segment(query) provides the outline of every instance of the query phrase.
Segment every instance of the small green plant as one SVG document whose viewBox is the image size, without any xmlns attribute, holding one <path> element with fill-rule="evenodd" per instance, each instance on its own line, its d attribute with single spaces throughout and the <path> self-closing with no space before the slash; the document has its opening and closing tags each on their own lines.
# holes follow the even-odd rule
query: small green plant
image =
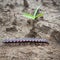
<svg viewBox="0 0 60 60">
<path fill-rule="evenodd" d="M 43 13 L 41 13 L 37 14 L 39 8 L 38 6 L 33 15 L 28 13 L 24 13 L 23 16 L 28 18 L 31 19 L 35 20 L 36 19 L 39 17 L 43 17 Z"/>
</svg>

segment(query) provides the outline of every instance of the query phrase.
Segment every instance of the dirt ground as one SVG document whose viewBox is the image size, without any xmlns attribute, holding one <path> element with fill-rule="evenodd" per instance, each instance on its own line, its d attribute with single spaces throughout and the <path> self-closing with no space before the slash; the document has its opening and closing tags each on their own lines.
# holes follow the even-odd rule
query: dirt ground
<svg viewBox="0 0 60 60">
<path fill-rule="evenodd" d="M 37 0 L 27 0 L 28 3 L 28 7 L 24 6 L 27 4 L 24 5 L 23 0 L 0 0 L 0 60 L 60 60 L 60 1 L 58 0 L 53 0 L 55 1 L 49 0 L 43 0 L 45 1 Z M 26 38 L 24 37 L 28 37 L 31 38 L 29 37 L 33 38 L 31 37 L 38 38 L 44 38 L 48 40 L 49 44 L 48 46 L 44 46 L 38 45 L 39 46 L 32 44 L 31 46 L 30 44 L 22 45 L 24 44 L 20 45 L 16 44 L 14 47 L 13 43 L 10 47 L 10 45 L 4 45 L 4 43 L 2 43 L 3 39 L 12 38 Z M 39 10 L 39 14 L 41 12 L 45 13 L 44 14 L 43 18 L 38 18 L 37 20 L 33 20 L 23 17 L 23 13 L 26 12 L 33 14 L 34 10 L 39 6 L 40 6 Z M 55 2 L 57 3 L 54 3 Z"/>
</svg>

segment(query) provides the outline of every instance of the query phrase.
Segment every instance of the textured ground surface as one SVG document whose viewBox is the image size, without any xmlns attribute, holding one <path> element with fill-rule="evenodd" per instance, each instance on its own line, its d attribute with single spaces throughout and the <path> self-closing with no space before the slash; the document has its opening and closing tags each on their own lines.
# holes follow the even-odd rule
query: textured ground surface
<svg viewBox="0 0 60 60">
<path fill-rule="evenodd" d="M 24 9 L 23 0 L 0 0 L 0 60 L 60 60 L 60 1 L 58 0 L 53 0 L 57 3 L 56 4 L 52 4 L 54 3 L 50 0 L 44 0 L 43 3 L 39 0 L 36 2 L 36 0 L 28 0 L 29 8 L 26 9 L 28 10 L 24 10 Z M 18 38 L 22 37 L 20 38 L 27 37 L 33 37 L 40 38 L 44 38 L 48 39 L 50 44 L 47 46 L 42 46 L 28 45 L 24 46 L 24 45 L 17 46 L 19 45 L 13 46 L 14 45 L 10 46 L 3 46 L 2 42 L 1 44 L 2 39 L 9 38 Z M 33 21 L 26 18 L 22 16 L 23 12 L 24 11 L 26 11 L 30 13 L 33 13 L 34 9 L 38 6 L 40 6 L 40 8 L 39 12 L 43 12 L 44 14 L 44 19 L 40 18 L 39 17 L 37 22 L 36 20 L 36 22 L 33 27 Z"/>
</svg>

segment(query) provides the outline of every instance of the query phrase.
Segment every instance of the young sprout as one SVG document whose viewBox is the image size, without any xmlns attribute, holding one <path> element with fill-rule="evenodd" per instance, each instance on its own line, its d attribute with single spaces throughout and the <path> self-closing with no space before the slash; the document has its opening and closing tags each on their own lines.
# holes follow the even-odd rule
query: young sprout
<svg viewBox="0 0 60 60">
<path fill-rule="evenodd" d="M 38 13 L 38 11 L 39 7 L 37 7 L 33 15 L 28 13 L 24 13 L 23 16 L 27 18 L 35 20 L 36 19 L 40 17 L 43 17 L 43 13 L 36 14 Z"/>
</svg>

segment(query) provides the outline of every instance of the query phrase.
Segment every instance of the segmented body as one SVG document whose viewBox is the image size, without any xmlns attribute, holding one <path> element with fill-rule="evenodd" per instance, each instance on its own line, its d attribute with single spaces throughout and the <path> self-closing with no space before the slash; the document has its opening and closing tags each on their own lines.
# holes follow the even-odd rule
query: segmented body
<svg viewBox="0 0 60 60">
<path fill-rule="evenodd" d="M 3 40 L 3 43 L 16 43 L 27 42 L 35 42 L 44 43 L 48 43 L 48 40 L 44 39 L 32 38 L 20 38 L 16 39 L 7 39 Z"/>
</svg>

